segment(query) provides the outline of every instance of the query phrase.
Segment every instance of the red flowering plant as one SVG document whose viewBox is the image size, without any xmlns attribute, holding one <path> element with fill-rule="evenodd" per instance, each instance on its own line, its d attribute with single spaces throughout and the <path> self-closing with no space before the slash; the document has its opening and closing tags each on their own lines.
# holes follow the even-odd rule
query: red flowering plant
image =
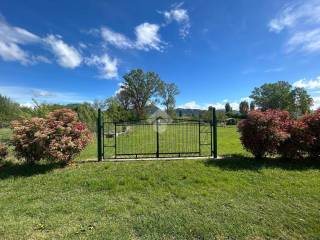
<svg viewBox="0 0 320 240">
<path fill-rule="evenodd" d="M 49 159 L 62 161 L 66 163 L 70 162 L 73 158 L 83 150 L 92 140 L 92 135 L 85 124 L 79 121 L 77 113 L 69 109 L 61 109 L 50 113 L 47 117 L 47 125 L 50 130 L 48 152 L 48 157 Z"/>
<path fill-rule="evenodd" d="M 302 119 L 302 120 L 306 126 L 306 132 L 304 138 L 304 147 L 308 153 L 311 157 L 319 157 L 320 155 L 320 109 L 319 109 L 312 114 L 305 115 Z"/>
<path fill-rule="evenodd" d="M 32 118 L 29 120 L 14 121 L 11 123 L 11 127 L 13 130 L 13 135 L 12 144 L 14 145 L 16 157 L 19 159 L 25 159 L 27 163 L 33 163 L 40 160 L 46 156 L 46 152 L 49 140 L 50 129 L 47 128 L 46 119 L 40 118 Z"/>
<path fill-rule="evenodd" d="M 246 119 L 239 122 L 238 126 L 238 130 L 241 136 L 240 139 L 245 149 L 252 153 L 256 158 L 260 158 L 265 156 L 268 154 L 276 154 L 280 144 L 284 142 L 289 136 L 287 129 L 291 122 L 290 117 L 288 112 L 284 111 L 272 110 L 268 110 L 264 112 L 258 110 L 254 111 L 250 111 Z"/>
<path fill-rule="evenodd" d="M 1 143 L 0 144 L 0 160 L 4 160 L 7 156 L 8 154 L 8 150 L 7 146 Z"/>
</svg>

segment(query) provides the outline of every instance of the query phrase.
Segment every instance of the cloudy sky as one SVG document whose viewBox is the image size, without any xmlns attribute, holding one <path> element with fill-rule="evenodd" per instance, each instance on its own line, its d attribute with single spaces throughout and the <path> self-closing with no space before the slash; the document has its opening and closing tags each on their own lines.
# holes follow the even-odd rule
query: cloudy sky
<svg viewBox="0 0 320 240">
<path fill-rule="evenodd" d="M 32 97 L 39 101 L 64 103 L 90 101 L 111 96 L 117 91 L 123 75 L 135 67 L 157 72 L 163 80 L 177 83 L 181 92 L 177 99 L 177 105 L 192 108 L 205 108 L 210 105 L 222 108 L 227 100 L 236 108 L 240 101 L 248 98 L 252 89 L 265 83 L 285 80 L 296 86 L 305 87 L 314 98 L 316 107 L 320 106 L 320 0 L 289 1 L 285 0 L 205 0 L 177 2 L 173 1 L 120 0 L 98 1 L 68 1 L 32 0 L 28 1 L 0 0 L 0 92 L 23 104 L 30 104 Z"/>
</svg>

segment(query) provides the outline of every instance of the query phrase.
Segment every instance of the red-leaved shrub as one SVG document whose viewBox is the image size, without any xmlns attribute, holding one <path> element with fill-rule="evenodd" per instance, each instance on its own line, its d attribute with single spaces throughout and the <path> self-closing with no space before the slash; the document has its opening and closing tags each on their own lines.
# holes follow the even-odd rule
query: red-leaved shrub
<svg viewBox="0 0 320 240">
<path fill-rule="evenodd" d="M 310 136 L 308 136 L 307 126 L 303 120 L 301 119 L 297 119 L 299 120 L 291 120 L 289 125 L 288 123 L 286 130 L 289 135 L 289 136 L 285 141 L 281 143 L 278 149 L 278 153 L 283 157 L 289 159 L 300 159 L 304 157 L 307 153 L 307 142 L 310 142 Z"/>
<path fill-rule="evenodd" d="M 62 161 L 68 163 L 88 145 L 88 143 L 92 141 L 92 135 L 88 129 L 85 124 L 79 121 L 77 113 L 69 109 L 60 109 L 62 110 L 57 110 L 51 113 L 47 116 L 47 126 L 51 129 L 50 134 L 50 141 L 48 149 L 48 156 L 50 159 Z"/>
<path fill-rule="evenodd" d="M 268 110 L 265 112 L 258 110 L 249 112 L 247 119 L 242 120 L 238 125 L 238 129 L 241 135 L 240 139 L 244 147 L 256 157 L 259 158 L 263 157 L 267 154 L 276 154 L 279 147 L 289 136 L 287 132 L 288 125 L 290 125 L 290 117 L 288 112 L 284 111 L 272 110 Z"/>
<path fill-rule="evenodd" d="M 86 125 L 80 122 L 76 113 L 69 109 L 60 109 L 49 114 L 44 118 L 33 118 L 29 120 L 13 121 L 11 125 L 13 130 L 13 144 L 15 148 L 16 155 L 19 159 L 24 158 L 29 163 L 33 163 L 42 159 L 49 159 L 55 161 L 62 161 L 66 163 L 70 162 L 72 159 L 92 141 L 92 136 Z"/>
<path fill-rule="evenodd" d="M 320 109 L 319 109 L 312 114 L 305 115 L 302 119 L 302 120 L 306 126 L 306 131 L 304 141 L 304 147 L 311 157 L 319 157 L 320 155 Z"/>
<path fill-rule="evenodd" d="M 25 159 L 27 163 L 33 163 L 40 160 L 46 156 L 46 151 L 48 146 L 50 129 L 47 126 L 46 119 L 40 118 L 32 118 L 29 120 L 14 121 L 10 124 L 13 130 L 13 136 L 12 143 L 15 147 L 15 154 L 18 159 Z"/>
<path fill-rule="evenodd" d="M 8 150 L 7 146 L 1 143 L 0 144 L 0 160 L 2 160 L 6 158 L 8 154 Z"/>
</svg>

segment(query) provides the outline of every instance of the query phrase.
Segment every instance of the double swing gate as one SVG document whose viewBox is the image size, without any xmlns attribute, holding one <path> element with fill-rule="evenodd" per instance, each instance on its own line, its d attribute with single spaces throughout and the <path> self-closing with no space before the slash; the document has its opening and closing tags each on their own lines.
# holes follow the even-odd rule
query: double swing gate
<svg viewBox="0 0 320 240">
<path fill-rule="evenodd" d="M 119 158 L 151 158 L 190 157 L 217 157 L 217 125 L 215 109 L 211 107 L 211 114 L 212 116 L 210 121 L 196 120 L 166 119 L 159 117 L 159 118 L 129 122 L 109 122 L 104 120 L 100 109 L 98 110 L 97 131 L 98 159 L 100 161 L 104 159 Z"/>
</svg>

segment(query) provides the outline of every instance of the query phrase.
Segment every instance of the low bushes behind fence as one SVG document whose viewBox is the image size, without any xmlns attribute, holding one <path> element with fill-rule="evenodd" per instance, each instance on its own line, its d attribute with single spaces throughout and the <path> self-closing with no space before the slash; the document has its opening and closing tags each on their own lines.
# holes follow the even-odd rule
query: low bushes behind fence
<svg viewBox="0 0 320 240">
<path fill-rule="evenodd" d="M 305 115 L 298 119 L 291 118 L 288 112 L 276 110 L 268 110 L 264 112 L 258 110 L 249 112 L 247 119 L 242 120 L 238 125 L 238 129 L 241 135 L 241 141 L 244 147 L 256 157 L 263 157 L 267 155 L 274 155 L 279 154 L 284 157 L 287 158 L 299 159 L 307 156 L 314 157 L 320 157 L 320 109 L 313 113 Z"/>
</svg>

